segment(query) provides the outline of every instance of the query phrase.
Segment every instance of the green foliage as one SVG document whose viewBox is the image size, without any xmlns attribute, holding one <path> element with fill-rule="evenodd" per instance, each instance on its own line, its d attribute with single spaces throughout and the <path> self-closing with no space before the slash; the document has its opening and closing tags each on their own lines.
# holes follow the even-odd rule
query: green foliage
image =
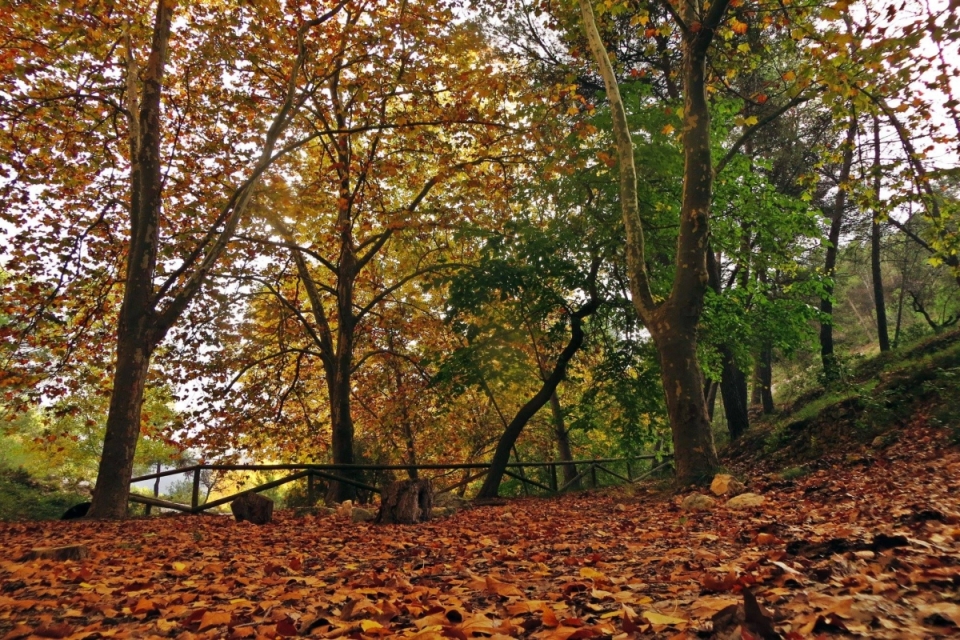
<svg viewBox="0 0 960 640">
<path fill-rule="evenodd" d="M 54 485 L 35 480 L 25 469 L 1 468 L 0 473 L 0 520 L 6 521 L 19 520 L 44 520 L 59 519 L 68 508 L 90 499 L 80 494 L 72 491 L 65 491 Z"/>
</svg>

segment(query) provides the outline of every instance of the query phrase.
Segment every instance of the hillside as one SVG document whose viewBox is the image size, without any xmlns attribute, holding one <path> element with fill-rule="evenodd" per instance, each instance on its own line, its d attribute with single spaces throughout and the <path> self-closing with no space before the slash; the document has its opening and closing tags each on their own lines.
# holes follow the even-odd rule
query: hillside
<svg viewBox="0 0 960 640">
<path fill-rule="evenodd" d="M 720 499 L 703 511 L 686 510 L 680 505 L 691 493 L 673 494 L 654 483 L 545 499 L 518 499 L 499 506 L 476 506 L 421 526 L 377 526 L 334 515 L 296 517 L 283 511 L 274 524 L 258 527 L 223 517 L 168 517 L 116 522 L 0 523 L 0 638 L 55 637 L 274 638 L 300 635 L 316 637 L 521 638 L 791 638 L 826 637 L 917 638 L 956 635 L 960 630 L 960 457 L 952 392 L 960 338 L 951 333 L 892 357 L 869 360 L 851 378 L 848 391 L 812 394 L 730 451 L 729 465 L 764 502 L 741 510 Z M 91 554 L 81 561 L 20 560 L 33 547 L 86 544 Z"/>
</svg>

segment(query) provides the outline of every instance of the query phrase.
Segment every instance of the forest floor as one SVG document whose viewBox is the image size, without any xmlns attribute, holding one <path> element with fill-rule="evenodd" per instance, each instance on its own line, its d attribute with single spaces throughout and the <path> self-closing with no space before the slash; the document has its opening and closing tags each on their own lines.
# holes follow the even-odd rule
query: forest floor
<svg viewBox="0 0 960 640">
<path fill-rule="evenodd" d="M 551 497 L 509 500 L 500 505 L 475 506 L 419 526 L 354 523 L 347 516 L 275 514 L 274 523 L 260 527 L 225 516 L 165 516 L 116 522 L 56 521 L 0 523 L 0 640 L 31 638 L 267 638 L 301 636 L 356 638 L 396 637 L 441 638 L 707 638 L 753 640 L 847 637 L 884 638 L 960 637 L 960 330 L 866 361 L 839 385 L 814 389 L 772 417 L 757 422 L 738 444 L 725 450 L 724 464 L 764 503 L 739 510 L 722 498 L 704 511 L 684 511 L 680 504 L 695 491 L 672 492 L 656 482 Z M 80 560 L 26 560 L 31 549 L 80 544 L 90 553 Z"/>
<path fill-rule="evenodd" d="M 0 524 L 0 638 L 153 638 L 393 637 L 446 638 L 495 637 L 548 638 L 803 638 L 826 637 L 913 638 L 960 636 L 960 451 L 946 429 L 927 426 L 922 414 L 897 437 L 822 461 L 818 469 L 790 480 L 782 474 L 747 475 L 748 489 L 765 497 L 762 506 L 734 511 L 721 500 L 710 510 L 686 513 L 678 505 L 688 493 L 667 493 L 652 485 L 587 492 L 549 499 L 516 499 L 499 506 L 477 506 L 426 524 L 379 526 L 332 515 L 296 517 L 280 511 L 274 523 L 260 527 L 221 516 L 175 516 L 114 522 L 66 521 Z M 31 548 L 84 543 L 91 554 L 81 561 L 20 560 Z"/>
</svg>

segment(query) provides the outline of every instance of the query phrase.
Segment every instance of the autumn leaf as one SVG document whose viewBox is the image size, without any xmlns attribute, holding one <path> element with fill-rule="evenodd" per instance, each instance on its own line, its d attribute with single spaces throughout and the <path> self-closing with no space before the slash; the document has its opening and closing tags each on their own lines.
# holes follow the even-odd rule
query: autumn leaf
<svg viewBox="0 0 960 640">
<path fill-rule="evenodd" d="M 492 576 L 488 575 L 485 580 L 486 584 L 486 589 L 490 592 L 502 597 L 523 597 L 523 592 L 513 584 L 503 582 Z"/>
<path fill-rule="evenodd" d="M 642 617 L 650 623 L 652 624 L 665 625 L 673 625 L 684 624 L 688 622 L 686 619 L 676 617 L 658 613 L 658 612 L 647 610 L 642 613 Z"/>
<path fill-rule="evenodd" d="M 203 631 L 214 627 L 226 625 L 230 623 L 232 617 L 230 613 L 224 612 L 207 611 L 201 616 L 198 631 Z"/>
</svg>

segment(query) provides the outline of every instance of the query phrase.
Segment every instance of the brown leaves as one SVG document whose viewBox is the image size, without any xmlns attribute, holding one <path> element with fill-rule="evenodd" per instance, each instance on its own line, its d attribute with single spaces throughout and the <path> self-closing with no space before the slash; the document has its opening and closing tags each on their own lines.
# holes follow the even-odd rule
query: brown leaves
<svg viewBox="0 0 960 640">
<path fill-rule="evenodd" d="M 368 529 L 336 517 L 295 518 L 279 512 L 275 528 L 255 530 L 221 518 L 168 517 L 117 523 L 0 524 L 8 558 L 18 558 L 30 548 L 80 542 L 91 547 L 91 555 L 79 562 L 0 560 L 0 639 L 18 640 L 31 634 L 92 633 L 106 624 L 134 637 L 210 634 L 233 638 L 280 637 L 410 637 L 435 638 L 514 637 L 545 639 L 591 638 L 626 634 L 707 634 L 723 628 L 744 638 L 804 638 L 833 632 L 868 638 L 926 637 L 959 629 L 956 585 L 960 583 L 960 546 L 954 534 L 960 507 L 955 475 L 960 454 L 952 450 L 925 459 L 925 473 L 911 473 L 911 461 L 924 454 L 899 443 L 886 452 L 897 463 L 882 475 L 869 468 L 838 468 L 782 488 L 758 486 L 768 500 L 764 512 L 735 513 L 720 509 L 690 517 L 669 500 L 653 493 L 632 498 L 630 513 L 612 510 L 623 496 L 592 494 L 471 508 L 446 519 L 411 528 Z M 509 536 L 503 529 L 505 511 L 511 512 Z"/>
</svg>

